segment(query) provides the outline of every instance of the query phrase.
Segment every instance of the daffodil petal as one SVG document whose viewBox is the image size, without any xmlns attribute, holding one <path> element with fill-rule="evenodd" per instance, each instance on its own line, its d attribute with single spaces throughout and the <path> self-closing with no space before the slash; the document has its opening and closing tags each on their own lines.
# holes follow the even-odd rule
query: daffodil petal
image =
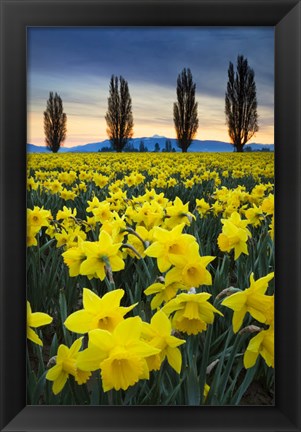
<svg viewBox="0 0 301 432">
<path fill-rule="evenodd" d="M 50 380 L 51 381 L 55 381 L 58 377 L 62 370 L 62 369 L 61 365 L 57 365 L 57 364 L 50 369 L 49 369 L 46 375 L 46 379 Z"/>
<path fill-rule="evenodd" d="M 29 327 L 27 327 L 27 338 L 33 342 L 41 346 L 43 345 L 43 343 L 41 339 L 39 337 L 34 330 Z"/>
<path fill-rule="evenodd" d="M 82 341 L 83 337 L 80 337 L 80 338 L 74 341 L 69 350 L 69 356 L 71 357 L 75 357 L 81 348 L 82 344 Z"/>
<path fill-rule="evenodd" d="M 171 331 L 171 324 L 169 319 L 164 312 L 160 311 L 159 311 L 152 317 L 151 322 L 151 324 L 153 328 L 157 330 L 159 334 L 164 335 L 170 335 Z"/>
<path fill-rule="evenodd" d="M 107 353 L 98 349 L 96 346 L 89 346 L 88 348 L 80 352 L 79 353 L 76 360 L 76 367 L 81 370 L 84 371 L 94 371 L 100 368 L 100 363 L 107 357 Z"/>
<path fill-rule="evenodd" d="M 66 372 L 62 371 L 60 375 L 58 377 L 53 383 L 52 389 L 54 394 L 56 395 L 61 392 L 66 383 L 68 378 L 68 374 Z"/>
<path fill-rule="evenodd" d="M 31 327 L 37 328 L 38 327 L 49 324 L 52 322 L 53 318 L 47 314 L 45 313 L 40 312 L 36 312 L 31 314 L 29 319 L 28 321 L 28 325 Z"/>
<path fill-rule="evenodd" d="M 91 331 L 91 323 L 94 317 L 92 314 L 84 309 L 77 311 L 68 316 L 64 323 L 65 327 L 69 330 L 76 333 L 82 334 L 87 333 L 90 329 Z"/>
<path fill-rule="evenodd" d="M 173 348 L 169 347 L 167 350 L 166 354 L 168 362 L 173 369 L 179 374 L 181 370 L 182 364 L 182 358 L 180 350 L 177 348 Z"/>
<path fill-rule="evenodd" d="M 245 315 L 247 311 L 245 307 L 242 308 L 242 309 L 238 311 L 234 311 L 233 316 L 232 322 L 233 328 L 233 332 L 236 333 L 237 333 L 241 326 L 243 322 Z"/>
<path fill-rule="evenodd" d="M 123 344 L 127 341 L 134 339 L 134 340 L 139 339 L 141 332 L 142 327 L 141 326 L 142 322 L 140 317 L 136 316 L 138 317 L 129 318 L 125 319 L 125 320 L 118 324 L 114 331 L 114 337 L 119 343 Z"/>
<path fill-rule="evenodd" d="M 83 289 L 83 307 L 89 312 L 93 314 L 98 313 L 99 309 L 100 308 L 102 303 L 101 298 L 92 291 L 90 289 L 84 288 Z"/>
</svg>

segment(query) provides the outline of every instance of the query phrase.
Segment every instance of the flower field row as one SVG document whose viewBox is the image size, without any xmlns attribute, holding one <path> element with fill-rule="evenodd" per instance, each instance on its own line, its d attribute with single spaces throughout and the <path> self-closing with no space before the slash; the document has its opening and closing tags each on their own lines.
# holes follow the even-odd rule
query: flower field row
<svg viewBox="0 0 301 432">
<path fill-rule="evenodd" d="M 238 154 L 71 154 L 28 155 L 27 181 L 27 268 L 28 404 L 39 404 L 137 405 L 144 404 L 217 405 L 240 404 L 252 382 L 257 381 L 272 400 L 274 375 L 274 171 L 273 153 Z"/>
</svg>

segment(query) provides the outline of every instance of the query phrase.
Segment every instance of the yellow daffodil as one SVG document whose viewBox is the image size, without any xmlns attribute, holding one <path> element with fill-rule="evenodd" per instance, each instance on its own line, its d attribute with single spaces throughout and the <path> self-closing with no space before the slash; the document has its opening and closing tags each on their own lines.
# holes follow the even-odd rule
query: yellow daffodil
<svg viewBox="0 0 301 432">
<path fill-rule="evenodd" d="M 120 306 L 120 302 L 125 292 L 121 289 L 117 289 L 107 293 L 103 297 L 99 297 L 92 291 L 84 287 L 83 292 L 83 309 L 77 311 L 68 316 L 64 324 L 68 330 L 76 333 L 83 334 L 88 332 L 93 329 L 104 329 L 112 332 L 119 323 L 124 320 L 124 315 L 133 309 L 137 304 L 137 303 L 127 307 Z"/>
<path fill-rule="evenodd" d="M 93 208 L 92 210 L 91 210 L 94 216 L 96 221 L 101 223 L 102 224 L 107 221 L 111 220 L 113 216 L 113 214 L 110 207 L 110 203 L 106 201 L 102 201 L 104 202 L 99 202 L 98 206 Z"/>
<path fill-rule="evenodd" d="M 162 281 L 156 282 L 145 289 L 144 292 L 146 295 L 150 295 L 155 294 L 151 302 L 151 309 L 157 309 L 163 304 L 161 303 L 167 302 L 176 296 L 177 292 L 181 289 L 187 289 L 187 287 L 181 283 L 177 282 L 167 283 L 163 279 Z"/>
<path fill-rule="evenodd" d="M 27 225 L 30 227 L 34 227 L 39 229 L 44 226 L 48 226 L 49 222 L 52 218 L 51 212 L 48 210 L 44 210 L 43 206 L 42 208 L 35 206 L 34 205 L 34 209 L 27 209 Z"/>
<path fill-rule="evenodd" d="M 106 186 L 108 183 L 109 179 L 108 177 L 103 175 L 99 173 L 95 173 L 93 177 L 93 180 L 96 186 L 98 186 L 102 188 Z"/>
<path fill-rule="evenodd" d="M 78 239 L 78 246 L 69 248 L 66 252 L 62 253 L 62 256 L 64 260 L 64 262 L 69 268 L 69 273 L 70 277 L 74 277 L 80 274 L 80 268 L 82 263 L 86 260 L 87 256 L 83 249 L 82 245 L 83 241 L 80 236 Z"/>
<path fill-rule="evenodd" d="M 38 244 L 36 236 L 39 231 L 40 231 L 40 227 L 31 226 L 27 225 L 27 247 L 35 246 L 39 245 Z"/>
<path fill-rule="evenodd" d="M 202 257 L 197 254 L 193 253 L 188 248 L 187 255 L 178 256 L 173 258 L 173 262 L 175 265 L 175 267 L 168 271 L 165 277 L 167 284 L 171 284 L 176 282 L 180 282 L 189 288 L 193 287 L 197 287 L 201 285 L 212 285 L 212 278 L 210 273 L 205 267 L 216 258 L 211 256 L 206 256 Z"/>
<path fill-rule="evenodd" d="M 167 271 L 172 265 L 176 256 L 185 256 L 189 248 L 189 254 L 198 254 L 199 247 L 194 236 L 187 234 L 181 234 L 185 224 L 179 224 L 170 231 L 159 227 L 154 228 L 153 236 L 155 241 L 144 251 L 147 256 L 156 257 L 159 270 L 163 272 Z"/>
<path fill-rule="evenodd" d="M 217 201 L 216 201 L 212 204 L 212 208 L 211 206 L 214 215 L 217 216 L 223 212 L 223 205 Z"/>
<path fill-rule="evenodd" d="M 93 201 L 89 201 L 88 199 L 87 203 L 90 205 L 86 208 L 86 212 L 93 212 L 94 209 L 98 208 L 98 207 L 100 203 L 100 202 L 96 196 L 94 196 L 92 200 Z"/>
<path fill-rule="evenodd" d="M 144 226 L 148 231 L 155 226 L 159 225 L 162 221 L 164 216 L 164 212 L 162 206 L 155 201 L 145 202 L 141 205 L 137 207 L 135 213 L 132 214 L 132 220 L 138 224 Z"/>
<path fill-rule="evenodd" d="M 51 323 L 53 319 L 52 317 L 45 313 L 39 312 L 32 312 L 31 306 L 29 301 L 27 301 L 27 338 L 33 342 L 41 346 L 44 344 L 37 334 L 33 329 L 33 328 L 37 328 Z"/>
<path fill-rule="evenodd" d="M 88 348 L 79 354 L 77 361 L 77 366 L 83 370 L 90 371 L 101 369 L 102 385 L 105 392 L 113 389 L 118 390 L 122 389 L 125 390 L 140 380 L 149 378 L 149 369 L 146 361 L 146 357 L 158 354 L 161 350 L 151 346 L 141 339 L 142 327 L 142 321 L 140 317 L 136 317 L 126 319 L 118 324 L 112 333 L 105 330 L 96 329 L 89 332 L 89 343 Z"/>
<path fill-rule="evenodd" d="M 269 329 L 260 331 L 258 334 L 251 339 L 244 354 L 243 362 L 245 368 L 250 368 L 254 366 L 259 355 L 263 357 L 266 363 L 270 367 L 274 367 L 274 328 L 270 327 Z"/>
<path fill-rule="evenodd" d="M 101 231 L 99 236 L 99 240 L 95 242 L 86 241 L 81 244 L 81 248 L 86 256 L 86 258 L 80 266 L 80 275 L 96 275 L 100 280 L 104 280 L 106 276 L 106 266 L 109 265 L 112 271 L 118 271 L 123 270 L 125 266 L 124 261 L 120 257 L 118 252 L 121 245 L 121 243 L 114 244 L 111 236 L 105 231 Z"/>
<path fill-rule="evenodd" d="M 113 210 L 111 219 L 109 220 L 104 221 L 102 227 L 101 226 L 101 231 L 106 231 L 111 237 L 113 241 L 113 243 L 121 243 L 123 240 L 126 234 L 125 230 L 126 228 L 126 224 L 124 214 L 121 218 L 115 210 L 114 212 Z"/>
<path fill-rule="evenodd" d="M 254 279 L 253 272 L 250 276 L 250 287 L 243 291 L 237 292 L 224 299 L 221 304 L 233 310 L 234 312 L 232 322 L 234 333 L 237 333 L 241 326 L 247 312 L 249 312 L 253 318 L 262 323 L 266 323 L 267 319 L 267 312 L 274 300 L 273 296 L 269 296 L 265 295 L 266 289 L 267 291 L 269 281 L 275 276 L 273 272 L 255 281 Z"/>
<path fill-rule="evenodd" d="M 246 220 L 241 219 L 241 218 L 240 214 L 236 211 L 233 211 L 228 219 L 221 219 L 222 224 L 224 225 L 230 222 L 238 228 L 244 229 L 247 233 L 249 238 L 250 236 L 251 238 L 251 234 L 250 232 L 247 228 L 247 226 L 249 223 L 249 221 L 245 219 Z"/>
<path fill-rule="evenodd" d="M 60 221 L 61 220 L 66 221 L 71 220 L 69 221 L 73 222 L 77 214 L 77 210 L 75 207 L 73 211 L 72 209 L 65 206 L 63 206 L 63 210 L 59 210 L 57 213 L 56 218 L 56 220 Z"/>
<path fill-rule="evenodd" d="M 262 203 L 261 207 L 263 212 L 267 214 L 272 215 L 274 214 L 274 195 L 270 194 L 269 195 L 269 196 L 265 198 L 262 202 Z"/>
<path fill-rule="evenodd" d="M 86 239 L 86 233 L 78 226 L 74 226 L 76 227 L 69 227 L 64 229 L 60 232 L 55 232 L 53 236 L 57 241 L 57 247 L 62 247 L 62 246 L 68 249 L 73 247 L 77 247 L 79 242 L 80 237 L 82 241 Z"/>
<path fill-rule="evenodd" d="M 218 237 L 217 242 L 219 247 L 221 251 L 225 252 L 229 252 L 234 248 L 234 259 L 237 260 L 242 253 L 248 255 L 247 241 L 249 236 L 248 234 L 248 230 L 241 228 L 239 228 L 228 220 L 225 220 L 222 232 Z"/>
<path fill-rule="evenodd" d="M 81 337 L 74 342 L 70 348 L 63 344 L 59 346 L 56 358 L 56 364 L 48 371 L 46 375 L 46 380 L 53 381 L 52 390 L 55 395 L 61 392 L 65 385 L 69 376 L 71 374 L 79 385 L 84 384 L 88 380 L 91 375 L 90 371 L 84 371 L 80 369 L 76 366 L 76 360 L 78 355 L 81 348 L 83 338 Z"/>
<path fill-rule="evenodd" d="M 166 227 L 171 228 L 175 227 L 180 224 L 184 223 L 186 225 L 190 225 L 192 219 L 195 219 L 195 216 L 191 213 L 189 211 L 189 203 L 183 204 L 182 200 L 178 197 L 176 197 L 173 203 L 173 205 L 166 208 L 166 213 L 168 217 L 165 222 L 166 226 Z"/>
<path fill-rule="evenodd" d="M 146 359 L 150 371 L 153 370 L 159 370 L 161 365 L 166 357 L 170 366 L 178 373 L 180 373 L 182 364 L 182 358 L 180 350 L 177 347 L 185 343 L 185 341 L 172 335 L 172 329 L 170 320 L 164 312 L 158 311 L 152 318 L 150 324 L 146 323 L 143 323 L 143 333 L 145 334 L 148 344 L 161 350 L 158 354 L 151 356 Z"/>
<path fill-rule="evenodd" d="M 174 313 L 172 320 L 172 324 L 173 328 L 188 334 L 196 334 L 207 329 L 207 324 L 212 324 L 214 320 L 214 312 L 222 316 L 224 315 L 208 302 L 208 300 L 212 295 L 208 293 L 200 293 L 196 294 L 192 293 L 181 293 L 175 298 L 171 300 L 162 308 L 163 312 L 167 314 L 168 316 Z"/>
<path fill-rule="evenodd" d="M 208 204 L 203 198 L 201 199 L 196 199 L 196 208 L 200 216 L 203 217 L 210 211 L 210 204 Z"/>
<path fill-rule="evenodd" d="M 256 206 L 256 204 L 253 204 L 253 207 L 250 208 L 246 210 L 245 215 L 249 222 L 249 224 L 250 224 L 256 227 L 260 225 L 261 221 L 265 219 L 264 218 L 263 213 L 261 208 Z"/>
</svg>

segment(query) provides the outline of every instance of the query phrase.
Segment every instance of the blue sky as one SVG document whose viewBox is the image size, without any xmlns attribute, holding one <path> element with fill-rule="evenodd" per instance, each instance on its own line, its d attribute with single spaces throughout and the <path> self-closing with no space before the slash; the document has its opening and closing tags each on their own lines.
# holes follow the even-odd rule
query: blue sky
<svg viewBox="0 0 301 432">
<path fill-rule="evenodd" d="M 28 142 L 39 145 L 44 145 L 43 114 L 50 91 L 60 93 L 68 120 L 66 146 L 84 144 L 107 139 L 105 117 L 111 75 L 122 75 L 128 82 L 132 100 L 135 137 L 150 136 L 157 134 L 175 138 L 173 122 L 173 104 L 176 100 L 176 83 L 178 75 L 184 67 L 190 68 L 196 85 L 196 98 L 198 102 L 199 122 L 198 139 L 207 139 L 229 141 L 224 112 L 224 100 L 227 81 L 227 72 L 230 60 L 236 65 L 237 54 L 244 55 L 254 70 L 257 89 L 259 124 L 259 131 L 251 141 L 266 144 L 274 142 L 274 27 L 268 27 L 82 27 L 76 28 L 60 27 L 37 27 L 28 29 L 27 48 Z"/>
</svg>

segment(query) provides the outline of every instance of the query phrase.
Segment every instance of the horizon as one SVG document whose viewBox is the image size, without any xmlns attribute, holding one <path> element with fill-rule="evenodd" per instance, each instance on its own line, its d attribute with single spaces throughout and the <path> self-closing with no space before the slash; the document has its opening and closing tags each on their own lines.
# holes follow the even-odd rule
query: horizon
<svg viewBox="0 0 301 432">
<path fill-rule="evenodd" d="M 39 146 L 46 146 L 43 127 L 43 114 L 50 91 L 57 92 L 62 98 L 64 111 L 67 115 L 67 137 L 62 146 L 66 148 L 107 140 L 105 117 L 109 92 L 109 83 L 111 75 L 122 75 L 128 82 L 132 102 L 134 122 L 134 139 L 159 135 L 172 139 L 176 139 L 173 121 L 173 104 L 176 100 L 176 82 L 178 75 L 184 67 L 190 68 L 196 85 L 196 99 L 198 103 L 199 128 L 195 140 L 230 142 L 225 119 L 224 106 L 228 67 L 230 60 L 236 68 L 237 55 L 242 53 L 248 60 L 249 66 L 254 69 L 258 104 L 259 130 L 252 138 L 253 142 L 265 144 L 274 142 L 274 27 L 268 27 L 167 27 L 124 27 L 85 27 L 81 28 L 35 27 L 28 30 L 27 84 L 28 88 L 27 127 L 27 142 Z"/>
<path fill-rule="evenodd" d="M 133 145 L 133 151 L 139 151 L 139 145 L 141 141 L 143 141 L 148 150 L 147 151 L 152 151 L 157 139 L 159 145 L 161 145 L 159 152 L 164 151 L 162 145 L 162 140 L 164 141 L 171 140 L 172 145 L 174 149 L 178 152 L 182 151 L 176 144 L 177 139 L 158 135 L 154 134 L 153 136 L 149 137 L 133 137 L 128 140 L 131 145 Z M 216 140 L 202 140 L 194 139 L 187 151 L 198 152 L 216 152 L 221 151 L 216 149 L 216 146 L 223 145 L 228 145 L 230 149 L 234 151 L 233 145 L 229 142 L 222 141 Z M 61 149 L 65 149 L 70 150 L 72 149 L 83 148 L 91 146 L 99 146 L 99 150 L 87 150 L 93 152 L 98 151 L 103 148 L 106 148 L 111 146 L 109 138 L 107 138 L 101 141 L 91 142 L 67 147 L 61 144 Z M 256 146 L 257 151 L 261 147 L 266 147 L 273 151 L 274 151 L 274 143 L 262 143 L 251 141 L 245 145 L 245 147 L 250 146 Z M 36 145 L 31 143 L 27 143 L 27 152 L 32 152 L 28 148 L 28 146 L 31 146 L 51 151 L 45 144 L 41 145 Z M 205 150 L 200 147 L 195 148 L 194 144 L 207 145 L 212 145 L 214 149 L 212 150 Z M 83 149 L 78 152 L 86 152 Z M 194 146 L 193 150 L 190 149 Z"/>
</svg>

